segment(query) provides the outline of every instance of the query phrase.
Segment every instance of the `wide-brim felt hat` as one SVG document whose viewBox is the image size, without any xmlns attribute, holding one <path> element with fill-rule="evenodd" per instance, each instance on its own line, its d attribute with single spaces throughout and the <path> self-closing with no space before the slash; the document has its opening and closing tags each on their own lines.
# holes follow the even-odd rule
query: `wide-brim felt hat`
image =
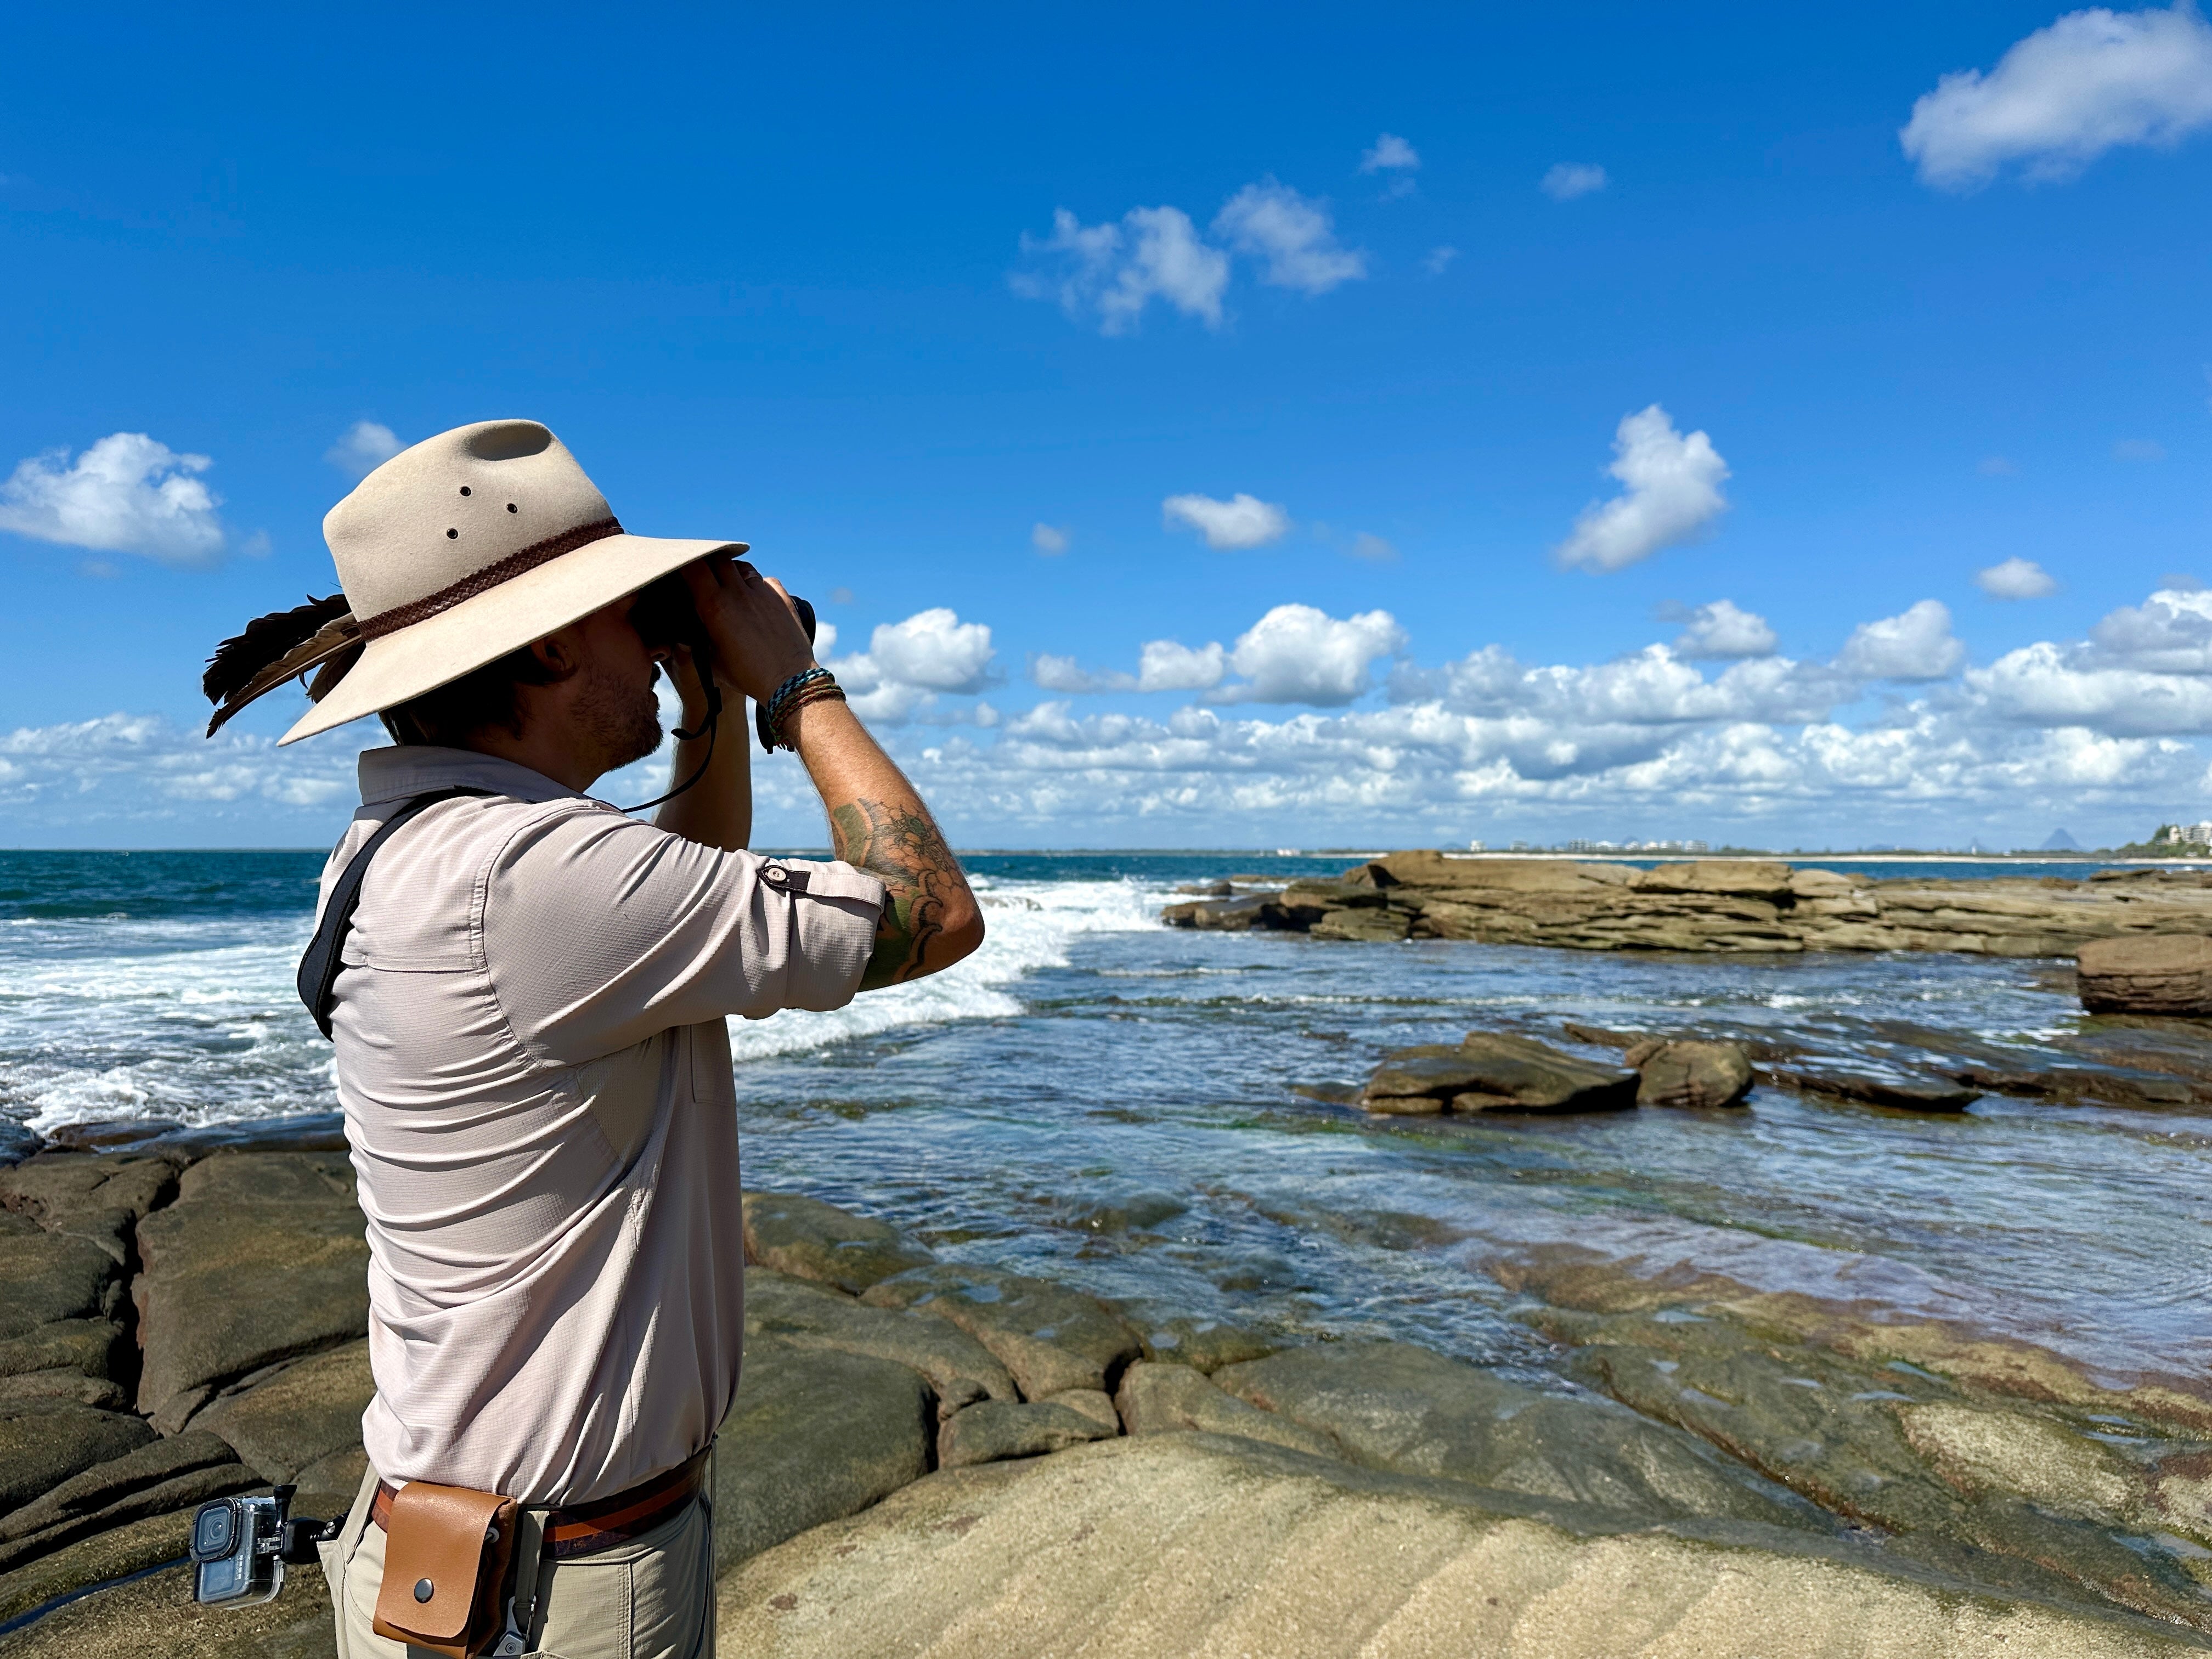
<svg viewBox="0 0 2212 1659">
<path fill-rule="evenodd" d="M 334 686 L 278 740 L 285 744 L 417 697 L 574 622 L 709 553 L 748 551 L 741 541 L 647 538 L 625 532 L 602 495 L 562 443 L 540 422 L 504 419 L 463 426 L 421 441 L 378 466 L 325 517 L 324 532 L 362 649 Z"/>
</svg>

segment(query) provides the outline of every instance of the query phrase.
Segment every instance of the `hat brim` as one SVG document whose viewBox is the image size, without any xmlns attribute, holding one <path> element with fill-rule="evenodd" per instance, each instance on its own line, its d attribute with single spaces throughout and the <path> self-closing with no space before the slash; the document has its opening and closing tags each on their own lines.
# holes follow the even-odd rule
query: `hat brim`
<svg viewBox="0 0 2212 1659">
<path fill-rule="evenodd" d="M 339 684 L 277 740 L 284 745 L 417 697 L 550 634 L 710 553 L 749 551 L 741 542 L 659 538 L 619 533 L 587 544 L 426 619 L 370 641 Z"/>
</svg>

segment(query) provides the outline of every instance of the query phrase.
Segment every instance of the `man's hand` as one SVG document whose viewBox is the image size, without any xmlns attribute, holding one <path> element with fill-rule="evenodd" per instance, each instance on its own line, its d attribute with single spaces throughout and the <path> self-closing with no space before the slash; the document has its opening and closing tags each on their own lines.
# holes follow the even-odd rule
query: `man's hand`
<svg viewBox="0 0 2212 1659">
<path fill-rule="evenodd" d="M 762 576 L 751 565 L 726 555 L 714 555 L 684 568 L 683 574 L 698 613 L 716 651 L 715 678 L 757 702 L 763 702 L 786 680 L 814 665 L 812 648 L 781 584 Z"/>
</svg>

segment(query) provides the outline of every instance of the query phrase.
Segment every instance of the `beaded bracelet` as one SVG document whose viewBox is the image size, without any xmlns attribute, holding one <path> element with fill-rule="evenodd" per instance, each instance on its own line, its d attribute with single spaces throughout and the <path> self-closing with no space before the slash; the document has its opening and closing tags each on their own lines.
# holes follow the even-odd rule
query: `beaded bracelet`
<svg viewBox="0 0 2212 1659">
<path fill-rule="evenodd" d="M 775 688 L 769 697 L 756 704 L 756 731 L 764 751 L 772 752 L 779 746 L 775 736 L 791 696 L 810 684 L 827 681 L 834 684 L 834 678 L 829 671 L 817 665 L 793 675 Z"/>
</svg>

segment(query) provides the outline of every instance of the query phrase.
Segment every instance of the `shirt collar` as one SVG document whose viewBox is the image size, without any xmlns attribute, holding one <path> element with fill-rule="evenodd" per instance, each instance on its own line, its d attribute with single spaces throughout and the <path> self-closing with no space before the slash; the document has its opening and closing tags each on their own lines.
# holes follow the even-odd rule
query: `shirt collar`
<svg viewBox="0 0 2212 1659">
<path fill-rule="evenodd" d="M 370 805 L 458 787 L 465 787 L 532 804 L 568 798 L 583 799 L 580 793 L 514 762 L 475 751 L 430 745 L 410 744 L 364 750 L 357 760 L 362 805 Z"/>
</svg>

